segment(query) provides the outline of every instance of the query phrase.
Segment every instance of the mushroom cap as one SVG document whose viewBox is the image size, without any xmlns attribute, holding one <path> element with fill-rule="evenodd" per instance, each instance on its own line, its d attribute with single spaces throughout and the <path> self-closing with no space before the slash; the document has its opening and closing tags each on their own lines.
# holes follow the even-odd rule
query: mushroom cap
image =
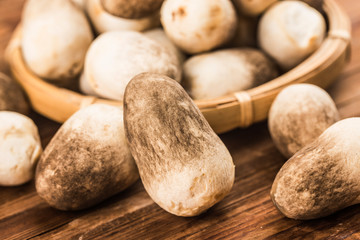
<svg viewBox="0 0 360 240">
<path fill-rule="evenodd" d="M 0 185 L 5 186 L 14 186 L 23 184 L 29 181 L 33 178 L 37 161 L 42 153 L 42 149 L 38 129 L 32 120 L 26 116 L 18 113 L 7 111 L 1 111 L 0 114 L 0 150 L 1 154 L 0 163 Z"/>
<path fill-rule="evenodd" d="M 192 54 L 207 51 L 215 48 L 227 42 L 234 35 L 237 23 L 237 18 L 235 10 L 230 0 L 198 0 L 194 1 L 188 0 L 168 0 L 163 3 L 161 10 L 161 21 L 166 33 L 173 42 L 184 51 Z"/>
<path fill-rule="evenodd" d="M 338 111 L 334 102 L 327 92 L 319 87 L 311 84 L 293 84 L 283 89 L 278 95 L 272 104 L 269 113 L 269 117 L 268 121 L 270 134 L 276 146 L 285 157 L 289 158 L 299 150 L 316 139 L 319 136 L 330 126 L 340 119 Z"/>
<path fill-rule="evenodd" d="M 271 191 L 271 197 L 276 207 L 286 216 L 290 218 L 306 220 L 318 218 L 326 216 L 351 205 L 359 203 L 360 189 L 360 166 L 359 162 L 360 150 L 360 118 L 348 118 L 340 121 L 332 125 L 313 142 L 303 148 L 299 151 L 282 166 L 275 179 Z"/>
<path fill-rule="evenodd" d="M 260 47 L 278 63 L 284 70 L 288 70 L 294 67 L 300 63 L 320 46 L 325 36 L 326 30 L 326 24 L 323 16 L 316 10 L 305 3 L 300 1 L 281 1 L 271 6 L 260 19 L 258 30 L 258 39 Z"/>
<path fill-rule="evenodd" d="M 103 104 L 94 104 L 81 109 L 72 115 L 60 128 L 45 149 L 39 162 L 36 169 L 35 185 L 38 194 L 53 207 L 63 210 L 77 210 L 86 208 L 92 206 L 117 193 L 125 189 L 135 182 L 139 177 L 137 169 L 128 147 L 124 132 L 123 115 L 123 111 L 122 107 Z"/>
<path fill-rule="evenodd" d="M 246 48 L 235 48 L 233 49 L 228 49 L 215 51 L 196 55 L 190 58 L 184 63 L 183 70 L 183 85 L 193 99 L 209 99 L 223 96 L 234 92 L 248 89 L 261 84 L 274 78 L 277 76 L 277 69 L 274 63 L 260 51 L 256 49 Z"/>
<path fill-rule="evenodd" d="M 99 36 L 91 45 L 87 54 L 85 63 L 84 74 L 92 89 L 98 96 L 122 101 L 125 88 L 131 78 L 140 73 L 145 72 L 161 73 L 179 81 L 181 80 L 181 68 L 176 56 L 163 46 L 140 33 L 132 31 L 115 31 L 111 32 L 107 32 Z"/>
<path fill-rule="evenodd" d="M 178 83 L 163 75 L 148 73 L 143 73 L 134 77 L 127 86 L 124 98 L 124 116 L 125 130 L 130 149 L 137 164 L 141 179 L 147 192 L 156 203 L 167 211 L 178 216 L 194 216 L 203 212 L 224 198 L 232 188 L 235 173 L 232 158 L 226 147 L 220 139 L 214 132 L 200 111 L 185 91 Z"/>
<path fill-rule="evenodd" d="M 60 82 L 75 78 L 80 72 L 83 66 L 86 52 L 93 38 L 92 30 L 83 11 L 70 1 L 58 0 L 28 0 L 25 6 L 22 17 L 22 37 L 21 42 L 23 57 L 28 67 L 37 75 L 42 78 L 52 81 Z"/>
</svg>

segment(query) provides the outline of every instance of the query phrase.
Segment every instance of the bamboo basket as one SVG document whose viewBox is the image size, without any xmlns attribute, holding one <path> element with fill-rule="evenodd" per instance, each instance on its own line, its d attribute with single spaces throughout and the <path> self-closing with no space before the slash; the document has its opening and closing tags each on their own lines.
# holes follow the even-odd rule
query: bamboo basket
<svg viewBox="0 0 360 240">
<path fill-rule="evenodd" d="M 238 92 L 219 98 L 208 100 L 200 100 L 195 102 L 216 133 L 223 133 L 238 127 L 247 127 L 254 123 L 262 121 L 267 118 L 270 106 L 277 94 L 285 87 L 291 84 L 298 83 L 311 83 L 324 88 L 330 85 L 340 73 L 349 59 L 350 53 L 350 48 L 351 26 L 349 18 L 335 0 L 324 0 L 324 7 L 329 23 L 327 36 L 319 49 L 303 62 L 293 69 L 271 81 L 254 88 L 244 91 Z M 26 92 L 35 111 L 49 118 L 58 122 L 63 122 L 79 109 L 94 103 L 105 103 L 113 105 L 122 105 L 122 102 L 110 100 L 101 99 L 91 96 L 86 96 L 79 93 L 62 88 L 57 87 L 44 81 L 33 74 L 26 66 L 23 60 L 20 46 L 21 34 L 21 26 L 19 26 L 14 33 L 7 50 L 6 56 L 10 66 L 13 76 L 22 86 Z"/>
</svg>

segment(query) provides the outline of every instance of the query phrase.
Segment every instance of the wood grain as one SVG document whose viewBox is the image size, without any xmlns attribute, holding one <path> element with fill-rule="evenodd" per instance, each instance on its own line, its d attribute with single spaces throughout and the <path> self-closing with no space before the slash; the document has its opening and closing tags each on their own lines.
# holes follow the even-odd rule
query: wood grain
<svg viewBox="0 0 360 240">
<path fill-rule="evenodd" d="M 360 205 L 352 206 L 326 218 L 309 221 L 297 221 L 285 218 L 273 205 L 269 196 L 270 187 L 277 172 L 285 161 L 273 144 L 268 133 L 266 121 L 243 130 L 237 130 L 221 135 L 222 139 L 232 155 L 236 166 L 236 179 L 235 184 L 231 192 L 225 199 L 205 213 L 197 217 L 189 218 L 176 217 L 164 211 L 153 202 L 144 190 L 140 181 L 127 190 L 90 209 L 76 212 L 65 212 L 52 209 L 36 194 L 33 182 L 18 187 L 10 188 L 0 187 L 0 239 L 7 239 L 129 239 L 360 239 Z M 342 117 L 360 116 L 360 14 L 360 0 L 337 0 L 351 16 L 353 30 L 352 47 L 352 60 L 338 79 L 329 90 L 339 108 Z M 0 71 L 8 70 L 3 57 L 5 47 L 12 31 L 19 20 L 23 0 L 0 0 Z M 31 117 L 38 125 L 43 145 L 45 147 L 60 125 L 49 120 L 35 113 L 31 113 Z"/>
</svg>

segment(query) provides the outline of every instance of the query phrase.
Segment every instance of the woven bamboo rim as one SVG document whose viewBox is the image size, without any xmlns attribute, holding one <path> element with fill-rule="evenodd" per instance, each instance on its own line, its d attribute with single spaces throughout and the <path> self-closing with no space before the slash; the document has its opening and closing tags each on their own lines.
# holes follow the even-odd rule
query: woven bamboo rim
<svg viewBox="0 0 360 240">
<path fill-rule="evenodd" d="M 324 0 L 324 9 L 327 15 L 329 22 L 329 30 L 326 38 L 320 48 L 313 54 L 303 62 L 293 69 L 277 78 L 262 85 L 246 91 L 237 92 L 224 97 L 208 100 L 201 100 L 195 101 L 199 108 L 216 133 L 223 133 L 238 127 L 247 127 L 254 123 L 262 121 L 266 119 L 272 102 L 281 89 L 291 84 L 298 83 L 311 83 L 324 88 L 330 85 L 340 73 L 349 59 L 350 51 L 351 23 L 347 15 L 335 0 Z M 100 99 L 92 96 L 88 96 L 49 84 L 36 76 L 27 68 L 23 60 L 20 46 L 21 34 L 21 26 L 19 26 L 14 33 L 7 50 L 6 56 L 10 66 L 13 76 L 23 87 L 27 93 L 34 110 L 43 115 L 57 122 L 63 122 L 79 109 L 94 103 L 105 103 L 113 105 L 122 105 L 122 102 L 117 101 Z"/>
</svg>

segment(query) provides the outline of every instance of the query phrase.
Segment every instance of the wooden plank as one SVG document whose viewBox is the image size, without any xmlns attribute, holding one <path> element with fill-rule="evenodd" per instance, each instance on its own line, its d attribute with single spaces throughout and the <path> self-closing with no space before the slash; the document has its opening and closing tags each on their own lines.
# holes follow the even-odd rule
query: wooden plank
<svg viewBox="0 0 360 240">
<path fill-rule="evenodd" d="M 103 225 L 113 221 L 117 219 L 122 219 L 127 216 L 142 209 L 154 204 L 154 203 L 144 190 L 140 182 L 138 182 L 135 186 L 102 204 L 92 211 L 87 214 L 77 218 L 67 224 L 60 227 L 53 231 L 40 235 L 39 238 L 46 239 L 69 239 L 76 236 L 78 237 L 81 235 L 98 228 L 102 228 Z"/>
<path fill-rule="evenodd" d="M 77 213 L 62 212 L 49 207 L 44 201 L 42 204 L 38 205 L 27 210 L 7 218 L 0 220 L 0 229 L 1 237 L 5 239 L 28 239 L 32 237 L 51 230 L 65 224 L 71 219 L 76 217 Z"/>
</svg>

